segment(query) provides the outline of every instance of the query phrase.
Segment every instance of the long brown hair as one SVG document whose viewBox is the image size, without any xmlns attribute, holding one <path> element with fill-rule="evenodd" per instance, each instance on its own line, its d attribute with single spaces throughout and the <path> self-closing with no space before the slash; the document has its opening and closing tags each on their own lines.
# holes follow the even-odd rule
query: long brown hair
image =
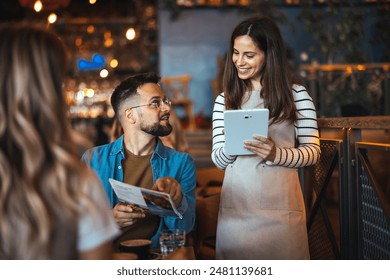
<svg viewBox="0 0 390 280">
<path fill-rule="evenodd" d="M 264 99 L 264 106 L 270 110 L 270 117 L 275 122 L 279 122 L 283 120 L 288 120 L 292 122 L 296 120 L 296 109 L 292 93 L 292 77 L 286 55 L 285 46 L 278 27 L 274 21 L 266 17 L 252 17 L 238 24 L 233 31 L 231 36 L 226 59 L 223 81 L 223 86 L 225 97 L 225 105 L 227 109 L 240 109 L 244 93 L 252 90 L 251 84 L 249 80 L 242 80 L 238 78 L 237 70 L 232 60 L 232 56 L 234 51 L 234 42 L 237 37 L 245 35 L 249 35 L 259 49 L 263 51 L 265 55 L 265 61 L 261 71 L 261 78 L 260 82 L 262 86 L 261 95 Z"/>
<path fill-rule="evenodd" d="M 66 113 L 66 106 L 62 89 L 67 59 L 66 51 L 60 39 L 46 28 L 24 23 L 10 23 L 0 26 L 0 119 L 0 259 L 47 259 L 55 257 L 53 250 L 58 247 L 56 235 L 60 225 L 75 229 L 72 234 L 77 236 L 80 203 L 88 202 L 88 198 L 83 197 L 80 191 L 88 185 L 89 171 L 80 163 L 70 131 Z"/>
</svg>

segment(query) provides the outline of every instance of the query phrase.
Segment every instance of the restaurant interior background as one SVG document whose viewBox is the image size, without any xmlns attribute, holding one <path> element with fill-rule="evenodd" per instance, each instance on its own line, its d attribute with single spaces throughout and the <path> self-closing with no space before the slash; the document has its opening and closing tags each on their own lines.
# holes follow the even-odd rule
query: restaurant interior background
<svg viewBox="0 0 390 280">
<path fill-rule="evenodd" d="M 65 89 L 72 119 L 95 118 L 102 115 L 110 114 L 109 97 L 114 86 L 128 74 L 146 71 L 156 71 L 163 77 L 189 75 L 189 96 L 193 103 L 193 113 L 198 127 L 208 127 L 215 95 L 221 92 L 220 82 L 228 39 L 233 27 L 241 20 L 253 14 L 265 14 L 276 19 L 281 29 L 288 48 L 291 63 L 308 88 L 316 103 L 320 117 L 329 117 L 367 115 L 388 115 L 390 110 L 388 75 L 390 58 L 389 49 L 389 1 L 359 0 L 333 1 L 290 0 L 258 1 L 242 0 L 191 0 L 40 0 L 1 0 L 0 5 L 0 21 L 26 19 L 30 21 L 52 21 L 51 25 L 63 37 L 71 52 L 72 61 Z M 185 127 L 188 117 L 179 106 L 176 110 Z M 42 10 L 38 12 L 33 9 L 37 1 L 43 4 Z M 53 13 L 58 17 L 54 20 L 49 18 Z"/>
<path fill-rule="evenodd" d="M 370 233 L 369 242 L 363 242 L 358 238 L 357 221 L 364 210 L 356 211 L 357 195 L 355 178 L 366 177 L 362 175 L 352 176 L 353 172 L 364 169 L 355 168 L 354 144 L 360 140 L 378 143 L 390 143 L 389 125 L 390 105 L 389 81 L 390 59 L 390 4 L 388 0 L 193 0 L 0 0 L 0 21 L 24 20 L 48 23 L 65 41 L 70 52 L 71 61 L 68 74 L 64 87 L 69 110 L 69 118 L 71 126 L 93 141 L 97 138 L 98 124 L 112 122 L 113 112 L 110 104 L 110 96 L 114 87 L 130 74 L 148 71 L 157 71 L 163 78 L 163 87 L 168 95 L 172 94 L 168 81 L 178 81 L 183 83 L 171 98 L 177 99 L 174 108 L 183 125 L 191 154 L 197 167 L 197 176 L 200 186 L 206 186 L 208 167 L 213 167 L 210 157 L 211 149 L 211 118 L 214 99 L 222 90 L 221 85 L 226 49 L 231 32 L 235 25 L 245 18 L 255 14 L 268 15 L 277 21 L 287 46 L 290 63 L 312 96 L 317 107 L 323 152 L 320 163 L 311 170 L 316 175 L 307 178 L 314 180 L 319 189 L 303 187 L 304 191 L 315 193 L 316 199 L 309 203 L 308 216 L 313 226 L 309 228 L 311 254 L 314 259 L 364 258 L 368 243 L 375 245 L 375 255 L 366 257 L 375 259 L 390 258 L 389 239 L 390 233 L 389 224 L 378 205 L 379 219 L 369 207 L 369 223 L 376 229 L 365 231 Z M 384 209 L 390 209 L 390 179 L 388 168 L 390 160 L 388 144 L 384 144 L 384 150 L 370 151 L 370 156 L 379 182 L 386 196 Z M 332 119 L 351 116 L 386 116 L 376 122 L 362 120 Z M 320 216 L 325 210 L 319 205 L 324 201 L 329 215 Z M 331 227 L 324 228 L 318 217 L 330 223 Z M 336 145 L 330 143 L 328 138 L 336 138 Z M 218 183 L 223 177 L 223 172 L 219 170 Z M 370 201 L 367 205 L 376 200 L 368 196 Z M 39 4 L 43 4 L 40 11 L 33 10 L 39 8 Z M 207 188 L 208 193 L 216 188 Z M 306 198 L 312 198 L 310 193 Z"/>
</svg>

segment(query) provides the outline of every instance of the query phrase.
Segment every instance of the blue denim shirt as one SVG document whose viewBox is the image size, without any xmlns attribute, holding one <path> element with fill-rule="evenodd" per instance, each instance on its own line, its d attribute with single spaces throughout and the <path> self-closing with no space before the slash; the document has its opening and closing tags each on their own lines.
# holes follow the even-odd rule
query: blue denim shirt
<svg viewBox="0 0 390 280">
<path fill-rule="evenodd" d="M 192 230 L 195 222 L 195 192 L 196 180 L 195 165 L 191 156 L 186 153 L 179 152 L 163 145 L 159 138 L 155 150 L 151 158 L 151 162 L 154 184 L 158 178 L 166 176 L 173 177 L 181 184 L 182 190 L 183 198 L 177 210 L 183 215 L 183 220 L 175 216 L 169 216 L 161 218 L 160 225 L 156 233 L 152 238 L 152 247 L 158 247 L 158 235 L 161 230 L 165 228 L 173 229 L 178 228 L 185 229 L 188 234 Z M 112 189 L 108 179 L 112 178 L 123 182 L 123 171 L 121 162 L 125 157 L 123 141 L 123 135 L 112 143 L 92 148 L 86 151 L 82 156 L 82 160 L 94 170 L 101 180 L 111 208 L 120 202 Z"/>
</svg>

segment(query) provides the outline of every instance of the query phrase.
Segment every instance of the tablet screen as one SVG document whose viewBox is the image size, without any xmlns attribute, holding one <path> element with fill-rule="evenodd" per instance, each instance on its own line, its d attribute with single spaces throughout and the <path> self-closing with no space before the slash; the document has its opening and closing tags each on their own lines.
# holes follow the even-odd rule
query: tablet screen
<svg viewBox="0 0 390 280">
<path fill-rule="evenodd" d="M 225 150 L 227 154 L 232 155 L 249 155 L 254 153 L 244 148 L 244 141 L 250 140 L 254 140 L 253 137 L 255 135 L 260 135 L 267 138 L 268 132 L 269 109 L 241 109 L 239 110 L 228 110 L 224 112 L 224 123 L 225 145 Z"/>
</svg>

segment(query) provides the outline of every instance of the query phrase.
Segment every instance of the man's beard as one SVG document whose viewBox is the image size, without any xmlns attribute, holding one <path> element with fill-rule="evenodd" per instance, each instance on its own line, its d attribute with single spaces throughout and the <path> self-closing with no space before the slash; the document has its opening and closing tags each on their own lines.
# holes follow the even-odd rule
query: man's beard
<svg viewBox="0 0 390 280">
<path fill-rule="evenodd" d="M 153 125 L 149 126 L 142 124 L 141 126 L 141 130 L 145 132 L 154 136 L 166 136 L 170 134 L 172 130 L 172 127 L 170 123 L 169 122 L 165 125 L 161 125 L 160 123 L 156 123 Z"/>
</svg>

